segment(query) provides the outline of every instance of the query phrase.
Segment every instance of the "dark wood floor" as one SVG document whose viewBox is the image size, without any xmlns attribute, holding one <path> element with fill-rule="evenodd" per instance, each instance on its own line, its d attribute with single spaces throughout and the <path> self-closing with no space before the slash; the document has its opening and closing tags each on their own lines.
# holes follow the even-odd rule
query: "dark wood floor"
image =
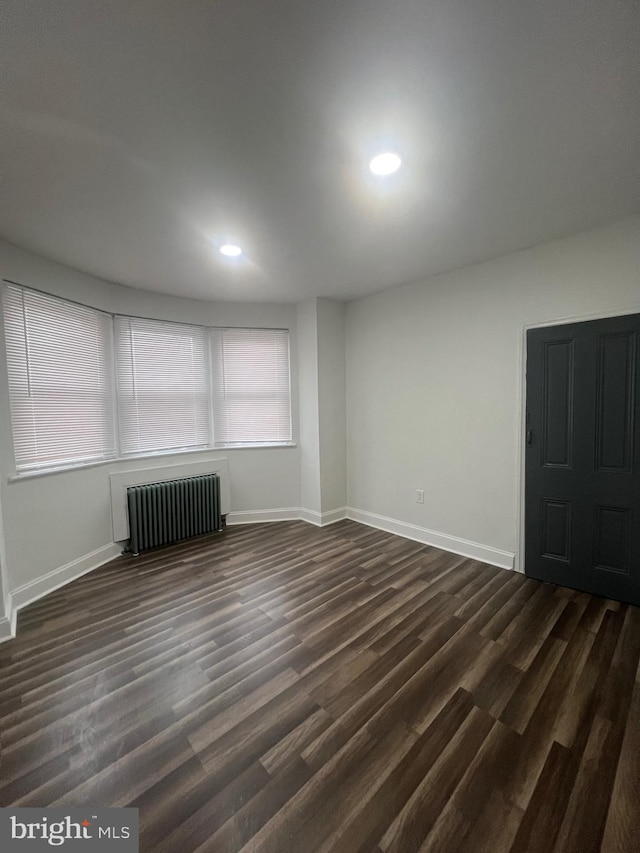
<svg viewBox="0 0 640 853">
<path fill-rule="evenodd" d="M 640 650 L 640 610 L 551 586 L 346 521 L 320 530 L 302 522 L 229 528 L 225 533 L 135 558 L 121 558 L 21 611 L 18 638 L 0 646 L 0 805 L 133 805 L 140 809 L 142 851 L 196 851 L 278 853 L 435 851 L 569 853 L 637 853 L 640 849 L 640 686 L 636 672 Z"/>
</svg>

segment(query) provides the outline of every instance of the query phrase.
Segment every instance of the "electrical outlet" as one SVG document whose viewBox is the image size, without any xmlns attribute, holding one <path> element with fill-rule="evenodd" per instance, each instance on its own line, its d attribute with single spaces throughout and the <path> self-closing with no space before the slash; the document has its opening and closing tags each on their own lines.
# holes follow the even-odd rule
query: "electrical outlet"
<svg viewBox="0 0 640 853">
<path fill-rule="evenodd" d="M 424 490 L 420 489 L 416 489 L 416 502 L 420 504 L 424 504 Z"/>
</svg>

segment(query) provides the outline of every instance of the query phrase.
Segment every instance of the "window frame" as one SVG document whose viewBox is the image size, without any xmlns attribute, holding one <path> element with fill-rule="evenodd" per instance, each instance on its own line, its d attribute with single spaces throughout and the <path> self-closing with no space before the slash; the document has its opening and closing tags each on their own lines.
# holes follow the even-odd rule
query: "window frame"
<svg viewBox="0 0 640 853">
<path fill-rule="evenodd" d="M 74 468 L 111 462 L 118 457 L 115 391 L 113 368 L 113 327 L 110 313 L 6 280 L 3 284 L 1 295 L 6 373 L 14 469 L 18 475 L 28 475 L 47 471 L 61 467 Z M 66 377 L 57 377 L 54 367 L 47 365 L 42 353 L 55 338 L 42 324 L 39 337 L 29 344 L 37 320 L 28 320 L 28 309 L 35 312 L 46 310 L 46 302 L 60 304 L 60 314 L 52 320 L 69 327 L 68 342 L 76 341 L 88 359 L 79 370 L 67 353 L 64 362 Z M 96 404 L 87 410 L 94 415 L 91 448 L 82 449 L 83 424 L 74 433 L 65 433 L 75 439 L 76 455 L 61 452 L 65 443 L 59 430 L 73 415 L 74 405 L 78 417 L 88 409 L 82 405 L 88 400 Z M 37 459 L 39 439 L 46 446 L 45 437 L 51 439 L 58 454 L 50 459 Z M 38 404 L 46 409 L 49 400 L 48 420 L 55 428 L 48 434 L 41 428 L 45 419 L 36 416 Z M 14 307 L 20 315 L 9 324 L 6 312 L 7 305 L 17 299 Z M 83 329 L 87 332 L 80 337 L 72 335 L 84 313 Z M 17 444 L 32 445 L 33 453 L 18 453 Z M 31 375 L 31 362 L 42 364 Z M 17 363 L 25 370 L 20 373 L 11 365 Z M 32 393 L 35 377 L 40 387 Z M 33 424 L 31 437 L 28 428 L 29 419 Z M 52 401 L 59 402 L 57 413 Z M 29 399 L 33 400 L 29 416 Z"/>
<path fill-rule="evenodd" d="M 7 478 L 9 482 L 17 480 L 135 460 L 234 450 L 297 448 L 295 433 L 297 398 L 294 391 L 295 366 L 292 361 L 292 347 L 291 328 L 284 326 L 254 327 L 245 325 L 239 326 L 218 326 L 161 319 L 106 311 L 87 304 L 7 279 L 1 279 L 0 306 L 3 310 L 2 298 L 7 287 L 17 288 L 87 309 L 110 318 L 110 344 L 112 416 L 115 441 L 115 453 L 108 456 L 77 461 L 60 460 L 38 467 L 19 467 L 16 462 L 15 444 L 12 415 L 8 417 L 12 445 L 13 471 Z M 116 318 L 172 324 L 203 328 L 206 339 L 206 358 L 209 429 L 208 444 L 200 446 L 179 447 L 127 452 L 123 452 L 121 442 L 120 405 L 117 372 L 116 349 Z M 241 329 L 270 332 L 284 332 L 287 338 L 288 390 L 290 421 L 290 439 L 281 441 L 260 440 L 255 442 L 227 443 L 216 442 L 214 415 L 214 359 L 213 335 L 226 329 Z M 5 340 L 5 368 L 7 372 L 7 397 L 10 403 L 10 391 L 8 377 L 9 367 L 6 340 L 6 321 L 2 310 L 3 321 L 0 334 Z"/>
<path fill-rule="evenodd" d="M 210 344 L 212 420 L 213 430 L 213 444 L 216 449 L 238 449 L 258 446 L 271 447 L 289 446 L 294 443 L 293 430 L 294 417 L 293 408 L 291 354 L 291 339 L 289 330 L 280 328 L 232 327 L 212 327 L 209 334 Z M 224 332 L 239 333 L 245 332 L 252 333 L 278 333 L 286 335 L 286 352 L 288 427 L 288 438 L 272 439 L 262 439 L 258 444 L 252 440 L 226 440 L 216 437 L 216 408 L 220 408 L 219 398 L 221 390 L 219 373 L 220 363 L 216 361 L 215 349 L 221 347 L 224 351 Z M 243 396 L 247 398 L 256 394 L 248 390 Z"/>
<path fill-rule="evenodd" d="M 208 329 L 202 325 L 135 317 L 119 314 L 113 316 L 114 337 L 115 387 L 117 406 L 117 433 L 119 457 L 126 459 L 142 455 L 154 455 L 160 453 L 179 453 L 191 450 L 203 450 L 212 446 L 210 355 Z M 170 326 L 176 326 L 176 337 L 186 339 L 197 329 L 201 334 L 201 351 L 199 355 L 203 372 L 200 380 L 203 384 L 199 394 L 195 391 L 183 394 L 187 404 L 174 407 L 173 416 L 187 415 L 190 407 L 196 419 L 204 414 L 205 428 L 200 424 L 201 437 L 207 440 L 154 447 L 137 447 L 133 449 L 124 449 L 131 441 L 127 434 L 134 432 L 131 423 L 134 418 L 143 419 L 145 411 L 155 407 L 148 404 L 154 397 L 147 391 L 139 394 L 136 390 L 136 380 L 144 379 L 144 368 L 137 372 L 134 351 L 136 334 L 140 335 L 141 342 L 149 331 L 159 337 L 170 332 Z M 131 403 L 127 403 L 128 391 L 122 387 L 122 376 L 129 369 L 127 352 L 121 359 L 119 347 L 128 322 L 128 339 L 131 355 Z M 180 399 L 177 389 L 173 388 L 165 394 L 167 401 Z M 132 411 L 126 419 L 123 415 L 123 410 L 128 404 Z M 146 434 L 146 444 L 152 442 L 153 431 Z M 158 401 L 163 395 L 162 389 L 155 389 Z M 198 413 L 198 395 L 202 411 Z M 161 429 L 155 431 L 158 436 L 162 433 Z M 138 444 L 145 443 L 139 439 Z"/>
</svg>

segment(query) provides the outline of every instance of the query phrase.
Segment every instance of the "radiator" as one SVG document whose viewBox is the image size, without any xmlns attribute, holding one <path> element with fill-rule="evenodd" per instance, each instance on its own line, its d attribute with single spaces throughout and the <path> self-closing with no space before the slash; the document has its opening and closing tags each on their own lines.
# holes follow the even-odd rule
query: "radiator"
<svg viewBox="0 0 640 853">
<path fill-rule="evenodd" d="M 136 556 L 140 551 L 223 529 L 220 500 L 220 477 L 216 474 L 205 475 L 128 487 L 127 494 L 130 533 L 129 550 Z"/>
</svg>

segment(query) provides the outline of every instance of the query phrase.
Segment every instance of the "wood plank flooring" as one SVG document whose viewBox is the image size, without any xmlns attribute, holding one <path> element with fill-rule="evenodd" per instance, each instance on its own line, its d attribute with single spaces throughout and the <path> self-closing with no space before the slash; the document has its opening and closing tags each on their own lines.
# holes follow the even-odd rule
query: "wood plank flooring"
<svg viewBox="0 0 640 853">
<path fill-rule="evenodd" d="M 0 646 L 0 806 L 134 806 L 140 809 L 141 851 L 219 853 L 395 853 L 464 851 L 468 853 L 637 853 L 640 849 L 640 609 L 555 587 L 346 521 L 321 530 L 301 522 L 244 526 L 134 558 L 120 558 L 20 612 L 18 638 Z"/>
</svg>

